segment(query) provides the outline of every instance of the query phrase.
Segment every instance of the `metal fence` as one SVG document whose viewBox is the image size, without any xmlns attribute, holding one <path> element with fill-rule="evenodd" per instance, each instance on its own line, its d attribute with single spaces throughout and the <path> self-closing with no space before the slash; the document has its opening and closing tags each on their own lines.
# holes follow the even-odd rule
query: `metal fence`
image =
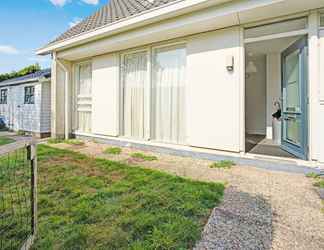
<svg viewBox="0 0 324 250">
<path fill-rule="evenodd" d="M 37 216 L 37 197 L 36 193 L 37 187 L 37 167 L 36 144 L 23 142 L 18 142 L 0 147 L 0 250 L 14 250 L 21 249 L 26 250 L 30 248 L 34 240 L 36 234 Z"/>
</svg>

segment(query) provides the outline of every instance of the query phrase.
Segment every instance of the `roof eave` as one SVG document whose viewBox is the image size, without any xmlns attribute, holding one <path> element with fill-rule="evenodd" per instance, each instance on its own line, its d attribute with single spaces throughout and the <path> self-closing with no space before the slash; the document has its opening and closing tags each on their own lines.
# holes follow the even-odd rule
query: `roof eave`
<svg viewBox="0 0 324 250">
<path fill-rule="evenodd" d="M 205 8 L 207 5 L 212 3 L 214 5 L 232 1 L 233 0 L 189 0 L 191 1 L 183 0 L 179 0 L 141 13 L 136 15 L 125 18 L 117 22 L 112 23 L 91 31 L 80 34 L 72 37 L 46 46 L 37 50 L 36 53 L 38 55 L 46 55 L 56 51 L 65 49 L 86 43 L 94 40 L 99 39 L 108 35 L 112 35 L 123 32 L 130 29 L 140 27 L 160 20 L 165 17 L 169 18 L 189 12 L 195 7 L 200 6 L 200 8 Z"/>
</svg>

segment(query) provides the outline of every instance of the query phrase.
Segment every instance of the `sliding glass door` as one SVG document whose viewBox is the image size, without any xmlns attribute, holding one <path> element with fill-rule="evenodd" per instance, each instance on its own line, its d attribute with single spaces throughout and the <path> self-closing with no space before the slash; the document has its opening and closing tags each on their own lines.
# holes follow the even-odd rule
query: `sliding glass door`
<svg viewBox="0 0 324 250">
<path fill-rule="evenodd" d="M 166 47 L 155 49 L 153 52 L 153 62 L 152 111 L 153 118 L 152 120 L 151 133 L 154 140 L 162 142 L 180 144 L 185 144 L 186 140 L 186 130 L 185 121 L 186 117 L 185 102 L 185 84 L 186 54 L 186 50 L 184 46 L 175 46 L 171 47 Z"/>
<path fill-rule="evenodd" d="M 145 135 L 145 121 L 146 117 L 145 110 L 146 103 L 145 98 L 145 89 L 147 85 L 148 79 L 148 57 L 146 51 L 138 52 L 137 53 L 127 54 L 123 56 L 122 74 L 123 88 L 122 90 L 123 94 L 123 117 L 122 121 L 123 127 L 123 136 L 130 138 L 143 139 Z"/>
</svg>

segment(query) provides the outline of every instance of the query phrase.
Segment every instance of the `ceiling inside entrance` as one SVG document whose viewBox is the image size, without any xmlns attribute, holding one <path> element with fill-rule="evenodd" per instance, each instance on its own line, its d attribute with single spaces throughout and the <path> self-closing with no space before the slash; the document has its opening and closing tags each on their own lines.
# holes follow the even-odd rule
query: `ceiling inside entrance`
<svg viewBox="0 0 324 250">
<path fill-rule="evenodd" d="M 252 57 L 273 53 L 280 53 L 290 46 L 292 43 L 301 38 L 301 36 L 295 36 L 293 37 L 288 37 L 269 40 L 257 42 L 249 43 L 245 45 L 246 49 L 246 52 L 248 56 L 254 56 Z"/>
</svg>

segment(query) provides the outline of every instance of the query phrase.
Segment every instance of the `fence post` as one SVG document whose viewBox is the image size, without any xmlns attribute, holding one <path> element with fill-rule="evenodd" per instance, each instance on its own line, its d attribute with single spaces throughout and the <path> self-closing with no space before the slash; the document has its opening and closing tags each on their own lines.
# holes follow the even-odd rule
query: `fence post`
<svg viewBox="0 0 324 250">
<path fill-rule="evenodd" d="M 28 160 L 30 160 L 31 164 L 31 213 L 32 211 L 31 222 L 33 238 L 35 238 L 37 231 L 37 148 L 37 144 L 33 142 L 28 146 L 27 150 L 28 154 Z"/>
</svg>

